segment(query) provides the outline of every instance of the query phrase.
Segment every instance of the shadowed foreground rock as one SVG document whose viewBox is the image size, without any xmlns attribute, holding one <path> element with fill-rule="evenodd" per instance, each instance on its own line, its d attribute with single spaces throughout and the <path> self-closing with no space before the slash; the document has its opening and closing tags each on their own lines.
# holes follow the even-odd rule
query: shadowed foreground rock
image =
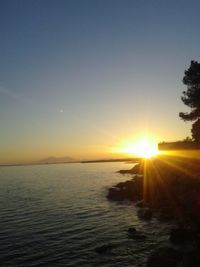
<svg viewBox="0 0 200 267">
<path fill-rule="evenodd" d="M 127 231 L 128 233 L 128 237 L 132 239 L 140 241 L 140 240 L 142 241 L 146 238 L 145 235 L 138 231 L 137 231 L 135 227 L 130 227 Z"/>
<path fill-rule="evenodd" d="M 96 253 L 101 254 L 106 253 L 110 251 L 117 246 L 114 244 L 106 244 L 99 247 L 96 247 L 95 250 Z"/>
<path fill-rule="evenodd" d="M 177 267 L 179 266 L 178 263 L 180 259 L 180 254 L 178 251 L 171 247 L 160 247 L 151 254 L 147 262 L 147 267 Z"/>
<path fill-rule="evenodd" d="M 147 160 L 142 161 L 142 162 L 134 167 L 134 173 L 137 169 L 140 175 L 136 174 L 131 180 L 119 183 L 108 190 L 107 199 L 113 201 L 120 201 L 127 200 L 140 203 L 150 209 L 146 213 L 147 217 L 151 218 L 152 214 L 151 210 L 156 211 L 156 215 L 163 220 L 171 219 L 175 219 L 180 222 L 195 221 L 200 221 L 200 160 L 188 160 L 180 158 L 163 156 L 155 159 Z M 145 210 L 138 213 L 140 214 L 144 213 L 145 218 Z"/>
<path fill-rule="evenodd" d="M 142 180 L 140 176 L 136 176 L 131 180 L 127 181 L 118 183 L 117 185 L 109 189 L 108 192 L 107 198 L 110 200 L 119 201 L 127 200 L 136 201 L 142 199 Z"/>
<path fill-rule="evenodd" d="M 170 241 L 175 244 L 181 244 L 189 242 L 191 243 L 199 240 L 200 234 L 198 230 L 192 228 L 179 227 L 171 229 L 170 234 Z"/>
<path fill-rule="evenodd" d="M 174 157 L 161 156 L 155 159 L 141 161 L 138 165 L 134 166 L 131 170 L 121 170 L 120 173 L 125 174 L 125 173 L 134 175 L 130 180 L 119 183 L 108 190 L 107 199 L 113 201 L 122 201 L 126 200 L 133 201 L 138 209 L 138 217 L 142 219 L 149 220 L 154 216 L 163 221 L 171 220 L 178 225 L 169 231 L 169 240 L 172 246 L 176 246 L 176 249 L 172 247 L 158 247 L 149 257 L 147 263 L 147 267 L 200 267 L 200 159 L 190 159 Z M 139 240 L 142 235 L 133 227 L 128 229 L 128 236 L 133 239 Z"/>
<path fill-rule="evenodd" d="M 129 170 L 119 170 L 118 173 L 125 174 L 142 174 L 143 172 L 141 165 L 142 164 L 138 164 L 136 165 L 132 168 Z"/>
<path fill-rule="evenodd" d="M 147 220 L 151 220 L 153 215 L 152 209 L 148 208 L 140 208 L 142 209 L 138 210 L 138 216 L 140 219 Z"/>
</svg>

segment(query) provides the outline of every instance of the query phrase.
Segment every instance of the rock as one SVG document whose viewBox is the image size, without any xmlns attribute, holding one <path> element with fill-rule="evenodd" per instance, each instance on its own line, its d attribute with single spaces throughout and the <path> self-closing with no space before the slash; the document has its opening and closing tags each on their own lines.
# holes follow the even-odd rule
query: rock
<svg viewBox="0 0 200 267">
<path fill-rule="evenodd" d="M 131 227 L 127 230 L 128 234 L 128 237 L 136 240 L 144 240 L 146 237 L 138 231 L 137 231 L 135 227 Z"/>
<path fill-rule="evenodd" d="M 106 244 L 99 247 L 96 247 L 95 250 L 96 253 L 101 254 L 105 253 L 109 251 L 115 247 L 115 245 L 113 244 Z"/>
<path fill-rule="evenodd" d="M 195 250 L 188 252 L 184 253 L 182 261 L 182 265 L 180 266 L 187 267 L 199 267 L 200 265 L 200 251 L 196 250 Z"/>
<path fill-rule="evenodd" d="M 123 174 L 132 174 L 132 171 L 130 170 L 119 170 L 118 173 Z"/>
<path fill-rule="evenodd" d="M 137 201 L 135 204 L 136 207 L 142 208 L 146 207 L 147 204 L 143 201 L 145 200 L 139 200 L 141 201 Z"/>
<path fill-rule="evenodd" d="M 115 187 L 122 189 L 120 190 L 126 189 L 130 187 L 133 187 L 135 184 L 133 180 L 129 180 L 127 181 L 118 183 Z"/>
<path fill-rule="evenodd" d="M 135 165 L 132 169 L 126 170 L 119 170 L 118 173 L 123 174 L 142 174 L 142 171 L 141 166 L 142 165 L 139 164 Z"/>
<path fill-rule="evenodd" d="M 178 262 L 180 259 L 180 253 L 176 250 L 170 247 L 163 247 L 159 248 L 152 253 L 148 259 L 147 263 L 147 267 L 178 267 Z"/>
<path fill-rule="evenodd" d="M 151 220 L 153 215 L 153 213 L 151 209 L 149 208 L 141 208 L 138 212 L 138 216 L 140 219 L 147 220 Z"/>
<path fill-rule="evenodd" d="M 175 218 L 173 209 L 164 207 L 163 207 L 159 209 L 158 212 L 157 216 L 158 220 L 163 221 L 169 221 L 174 219 Z"/>
<path fill-rule="evenodd" d="M 118 188 L 110 188 L 108 191 L 107 199 L 110 200 L 117 201 L 121 201 L 125 200 L 125 198 L 124 194 L 122 190 Z"/>
<path fill-rule="evenodd" d="M 135 187 L 135 182 L 132 180 L 124 182 L 122 182 L 118 183 L 115 187 L 110 188 L 108 191 L 107 199 L 117 201 L 129 200 L 132 201 L 136 199 L 138 197 L 137 194 Z"/>
<path fill-rule="evenodd" d="M 127 234 L 135 234 L 137 231 L 135 227 L 132 227 L 128 228 L 127 232 L 129 233 Z"/>
<path fill-rule="evenodd" d="M 196 231 L 192 229 L 188 229 L 181 227 L 177 228 L 171 229 L 170 234 L 170 240 L 172 243 L 179 244 L 195 241 L 194 240 L 199 237 L 198 236 Z"/>
</svg>

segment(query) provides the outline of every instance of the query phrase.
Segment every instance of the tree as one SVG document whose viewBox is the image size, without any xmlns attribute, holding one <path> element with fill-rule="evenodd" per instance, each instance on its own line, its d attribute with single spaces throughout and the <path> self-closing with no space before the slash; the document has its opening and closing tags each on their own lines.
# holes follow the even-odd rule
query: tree
<svg viewBox="0 0 200 267">
<path fill-rule="evenodd" d="M 179 114 L 180 118 L 184 120 L 185 121 L 195 121 L 193 122 L 191 131 L 193 140 L 197 143 L 200 144 L 200 64 L 196 61 L 191 61 L 190 67 L 184 72 L 183 83 L 187 86 L 187 90 L 183 91 L 183 95 L 181 98 L 184 104 L 191 108 L 191 112 L 187 113 L 180 112 Z"/>
<path fill-rule="evenodd" d="M 200 119 L 197 119 L 199 120 L 195 120 L 197 121 L 193 123 L 192 128 L 191 130 L 193 139 L 199 144 L 200 144 Z"/>
</svg>

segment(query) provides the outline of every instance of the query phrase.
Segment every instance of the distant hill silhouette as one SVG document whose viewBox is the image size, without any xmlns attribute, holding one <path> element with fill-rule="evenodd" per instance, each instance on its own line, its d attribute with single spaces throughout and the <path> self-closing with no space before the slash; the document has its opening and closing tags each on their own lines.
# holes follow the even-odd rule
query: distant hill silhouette
<svg viewBox="0 0 200 267">
<path fill-rule="evenodd" d="M 40 160 L 39 160 L 34 163 L 43 164 L 48 164 L 57 163 L 72 162 L 76 162 L 76 159 L 75 159 L 71 157 L 65 156 L 67 157 L 52 157 L 54 156 L 50 157 Z"/>
</svg>

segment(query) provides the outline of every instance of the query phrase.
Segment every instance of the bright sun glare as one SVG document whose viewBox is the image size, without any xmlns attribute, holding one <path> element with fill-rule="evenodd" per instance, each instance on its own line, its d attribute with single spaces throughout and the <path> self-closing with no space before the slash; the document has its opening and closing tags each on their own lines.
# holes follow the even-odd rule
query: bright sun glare
<svg viewBox="0 0 200 267">
<path fill-rule="evenodd" d="M 157 143 L 152 140 L 148 139 L 142 139 L 137 142 L 121 149 L 121 152 L 129 154 L 137 155 L 137 156 L 145 158 L 150 158 L 154 156 L 158 155 L 159 151 L 158 150 Z"/>
</svg>

